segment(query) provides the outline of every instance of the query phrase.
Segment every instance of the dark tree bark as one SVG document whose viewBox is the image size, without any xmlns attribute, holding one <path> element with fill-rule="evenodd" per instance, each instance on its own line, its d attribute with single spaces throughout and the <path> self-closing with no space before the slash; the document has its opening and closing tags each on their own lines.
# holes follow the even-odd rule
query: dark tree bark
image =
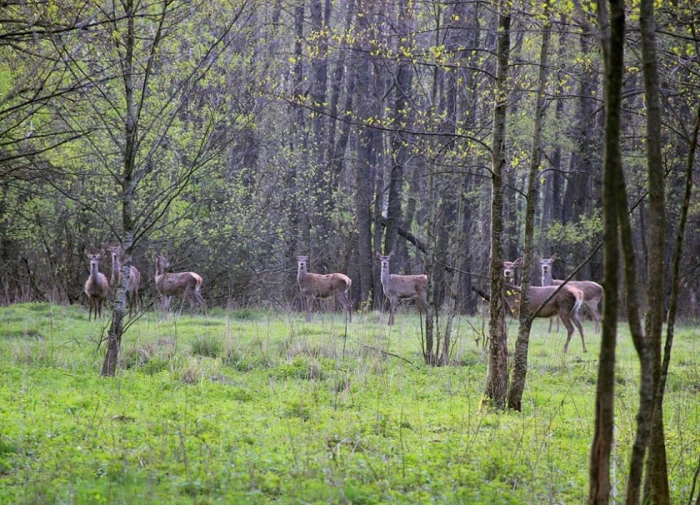
<svg viewBox="0 0 700 505">
<path fill-rule="evenodd" d="M 372 149 L 374 145 L 372 129 L 368 126 L 363 126 L 360 131 L 357 146 L 355 202 L 355 213 L 358 232 L 358 267 L 360 276 L 359 283 L 360 303 L 364 304 L 369 301 L 371 289 L 373 285 L 373 264 L 371 216 L 371 199 L 372 195 L 371 178 Z M 356 99 L 361 120 L 366 121 L 371 118 L 371 110 L 369 100 L 373 66 L 369 60 L 369 52 L 366 38 L 369 34 L 369 28 L 370 4 L 364 0 L 360 0 L 358 4 L 358 14 L 356 22 L 358 29 L 356 81 Z"/>
<path fill-rule="evenodd" d="M 492 158 L 491 231 L 491 246 L 489 270 L 491 289 L 489 332 L 489 349 L 488 370 L 486 379 L 485 396 L 495 408 L 503 410 L 506 406 L 508 379 L 507 359 L 508 355 L 503 296 L 503 171 L 505 164 L 505 135 L 507 100 L 507 84 L 510 43 L 510 28 L 511 16 L 503 3 L 499 17 L 497 51 L 496 92 L 494 112 L 492 143 Z"/>
<path fill-rule="evenodd" d="M 608 504 L 610 491 L 610 457 L 613 438 L 614 412 L 614 398 L 616 347 L 616 331 L 618 312 L 618 271 L 619 267 L 618 226 L 618 174 L 622 172 L 620 140 L 621 93 L 624 58 L 625 9 L 623 0 L 610 0 L 610 15 L 605 0 L 597 0 L 598 18 L 601 35 L 601 47 L 604 58 L 605 74 L 604 87 L 605 111 L 604 166 L 603 170 L 604 272 L 603 288 L 605 292 L 596 395 L 594 438 L 592 442 L 589 469 L 589 485 L 588 504 Z"/>
<path fill-rule="evenodd" d="M 404 175 L 404 168 L 410 156 L 409 138 L 403 131 L 410 129 L 409 98 L 411 94 L 413 72 L 411 64 L 403 55 L 404 50 L 411 53 L 413 48 L 409 19 L 411 14 L 407 9 L 407 0 L 399 0 L 397 35 L 398 43 L 397 52 L 399 60 L 394 84 L 395 88 L 395 95 L 393 107 L 393 122 L 395 130 L 391 138 L 391 166 L 389 178 L 389 189 L 384 250 L 386 255 L 390 252 L 397 252 L 398 230 L 401 224 Z M 400 261 L 389 263 L 393 273 L 398 273 L 400 265 Z"/>
<path fill-rule="evenodd" d="M 542 30 L 542 40 L 539 64 L 539 73 L 531 157 L 528 177 L 527 204 L 525 222 L 525 247 L 523 259 L 521 283 L 521 305 L 519 319 L 520 323 L 513 362 L 512 379 L 508 395 L 508 408 L 522 411 L 522 396 L 526 382 L 529 342 L 529 336 L 533 319 L 530 315 L 529 291 L 530 287 L 530 267 L 533 257 L 535 218 L 537 187 L 541 155 L 541 141 L 547 79 L 548 58 L 551 33 L 551 24 L 548 18 Z M 545 4 L 545 15 L 549 15 L 549 5 Z"/>
<path fill-rule="evenodd" d="M 544 193 L 541 233 L 542 247 L 541 254 L 549 254 L 544 251 L 544 246 L 547 242 L 547 234 L 550 224 L 562 222 L 562 154 L 561 137 L 557 128 L 554 151 L 551 156 L 552 171 L 548 175 Z M 563 17 L 561 21 L 562 27 L 559 33 L 559 44 L 557 61 L 559 65 L 556 74 L 556 100 L 554 119 L 556 125 L 563 125 L 564 102 L 563 95 L 566 82 L 566 75 L 562 67 L 563 63 L 566 59 L 567 29 L 564 25 Z"/>
<path fill-rule="evenodd" d="M 330 120 L 329 124 L 327 146 L 328 152 L 326 156 L 329 166 L 327 193 L 330 197 L 328 202 L 331 210 L 335 207 L 335 200 L 331 196 L 336 195 L 343 167 L 343 162 L 349 138 L 351 123 L 349 115 L 352 109 L 354 94 L 354 83 L 353 76 L 345 76 L 347 44 L 343 44 L 336 65 L 331 82 L 329 109 Z M 349 33 L 352 26 L 352 21 L 355 15 L 355 0 L 349 0 L 347 4 L 347 9 L 345 21 L 345 33 Z M 346 81 L 345 97 L 341 111 L 339 107 L 340 98 L 343 81 Z M 340 124 L 340 131 L 336 140 L 336 135 L 338 119 L 345 119 Z"/>
<path fill-rule="evenodd" d="M 662 149 L 662 121 L 659 76 L 657 61 L 654 10 L 654 0 L 640 0 L 640 29 L 647 114 L 647 138 L 648 188 L 649 192 L 647 284 L 647 309 L 645 321 L 645 332 L 648 342 L 653 382 L 642 381 L 641 386 L 647 386 L 649 390 L 640 391 L 640 400 L 644 405 L 651 404 L 648 408 L 653 411 L 643 413 L 640 407 L 638 432 L 644 443 L 651 434 L 647 467 L 648 491 L 644 501 L 658 505 L 670 504 L 662 404 L 664 394 L 654 395 L 655 391 L 660 391 L 659 386 L 662 372 L 661 351 L 664 311 L 664 265 L 666 246 L 665 240 L 666 236 L 665 188 Z M 633 454 L 627 497 L 627 504 L 638 503 L 644 452 L 641 447 Z"/>
</svg>

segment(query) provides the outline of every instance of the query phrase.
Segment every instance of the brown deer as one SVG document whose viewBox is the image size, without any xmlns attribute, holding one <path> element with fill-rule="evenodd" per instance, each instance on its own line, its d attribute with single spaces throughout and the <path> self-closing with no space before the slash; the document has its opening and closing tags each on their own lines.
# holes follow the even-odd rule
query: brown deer
<svg viewBox="0 0 700 505">
<path fill-rule="evenodd" d="M 315 298 L 324 299 L 334 298 L 337 303 L 341 306 L 346 315 L 346 322 L 352 322 L 352 303 L 350 299 L 350 292 L 352 281 L 347 275 L 340 273 L 322 274 L 308 273 L 308 256 L 296 256 L 298 266 L 297 279 L 301 292 L 307 299 L 307 310 L 306 321 L 310 323 L 313 304 Z"/>
<path fill-rule="evenodd" d="M 108 294 L 109 284 L 106 276 L 99 271 L 99 266 L 100 254 L 88 254 L 87 256 L 90 262 L 90 274 L 84 286 L 84 291 L 88 297 L 89 309 L 89 321 L 94 310 L 95 320 L 99 316 L 101 319 L 103 304 Z"/>
<path fill-rule="evenodd" d="M 564 353 L 568 352 L 568 346 L 574 332 L 574 324 L 578 330 L 582 340 L 583 352 L 587 352 L 582 326 L 578 318 L 578 311 L 583 302 L 583 293 L 575 288 L 570 288 L 566 285 L 542 309 L 535 317 L 541 318 L 559 316 L 567 330 L 567 338 L 564 348 Z M 529 287 L 529 309 L 531 314 L 556 291 L 557 286 L 550 286 L 546 287 Z M 517 286 L 510 284 L 505 285 L 505 297 L 513 315 L 518 317 L 520 310 L 520 301 L 521 289 Z"/>
<path fill-rule="evenodd" d="M 425 307 L 427 307 L 427 295 L 428 279 L 426 275 L 402 275 L 389 273 L 389 262 L 393 255 L 393 250 L 388 256 L 382 256 L 377 252 L 381 268 L 381 281 L 384 294 L 390 301 L 390 308 L 389 325 L 394 325 L 394 316 L 397 303 L 399 299 L 407 299 L 416 298 L 419 312 Z"/>
<path fill-rule="evenodd" d="M 515 284 L 515 280 L 516 278 L 515 273 L 517 268 L 521 266 L 522 262 L 522 258 L 519 258 L 512 262 L 504 261 L 503 265 L 504 271 L 504 277 L 506 282 L 511 284 Z"/>
<path fill-rule="evenodd" d="M 190 307 L 192 312 L 198 304 L 202 312 L 206 317 L 206 304 L 201 294 L 202 281 L 202 277 L 196 273 L 192 272 L 188 272 L 172 273 L 168 272 L 171 266 L 167 259 L 162 255 L 158 255 L 156 259 L 156 268 L 155 281 L 156 289 L 161 298 L 164 315 L 169 311 L 170 301 L 170 297 L 174 295 L 182 295 L 182 301 L 178 315 L 181 314 L 185 301 L 189 299 Z"/>
<path fill-rule="evenodd" d="M 599 311 L 599 304 L 603 297 L 603 287 L 598 283 L 591 281 L 569 281 L 567 285 L 578 289 L 582 291 L 584 298 L 583 302 L 594 321 L 596 334 L 600 333 L 600 327 L 601 315 Z M 543 258 L 539 258 L 542 275 L 542 285 L 547 286 L 551 285 L 558 286 L 564 282 L 561 280 L 556 280 L 552 278 L 552 264 L 558 257 L 555 253 L 551 258 L 547 259 Z M 550 321 L 550 332 L 551 330 L 551 319 Z"/>
<path fill-rule="evenodd" d="M 129 313 L 131 314 L 132 310 L 139 310 L 141 304 L 140 291 L 139 293 L 142 276 L 138 269 L 132 265 L 130 269 L 129 277 L 127 287 L 127 298 L 129 305 Z M 109 249 L 112 257 L 112 269 L 109 281 L 111 292 L 115 295 L 119 284 L 121 276 L 121 262 L 123 251 L 120 245 Z"/>
</svg>

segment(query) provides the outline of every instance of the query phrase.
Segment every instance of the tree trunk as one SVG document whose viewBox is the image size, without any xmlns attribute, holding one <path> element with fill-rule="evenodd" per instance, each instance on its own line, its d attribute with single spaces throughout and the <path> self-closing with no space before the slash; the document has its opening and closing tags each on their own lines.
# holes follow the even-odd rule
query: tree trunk
<svg viewBox="0 0 700 505">
<path fill-rule="evenodd" d="M 608 504 L 610 491 L 610 457 L 613 438 L 614 414 L 614 398 L 616 347 L 616 332 L 618 312 L 618 273 L 619 265 L 617 193 L 617 176 L 621 169 L 620 128 L 622 75 L 623 71 L 625 17 L 623 0 L 610 0 L 610 16 L 605 0 L 597 0 L 598 18 L 601 34 L 601 48 L 604 56 L 605 68 L 604 94 L 605 102 L 605 127 L 603 184 L 604 262 L 604 296 L 602 329 L 596 395 L 594 435 L 590 452 L 588 504 Z"/>
<path fill-rule="evenodd" d="M 360 303 L 365 304 L 369 301 L 370 291 L 373 285 L 373 264 L 371 218 L 371 170 L 373 139 L 373 134 L 369 126 L 363 126 L 360 131 L 357 146 L 355 202 L 355 213 L 358 230 L 358 244 L 360 283 Z M 359 34 L 357 43 L 359 56 L 357 60 L 356 77 L 356 98 L 361 120 L 365 121 L 369 120 L 371 115 L 369 102 L 372 65 L 367 56 L 361 56 L 368 54 L 368 48 L 365 39 L 369 32 L 369 10 L 367 1 L 360 1 L 358 5 L 357 23 Z"/>
<path fill-rule="evenodd" d="M 662 372 L 661 359 L 661 348 L 664 312 L 664 266 L 666 243 L 665 185 L 662 152 L 662 119 L 655 35 L 654 0 L 640 0 L 640 28 L 647 113 L 647 136 L 646 141 L 648 169 L 649 207 L 648 223 L 647 308 L 645 323 L 645 332 L 648 342 L 653 381 L 649 391 L 640 391 L 640 400 L 649 397 L 652 412 L 644 412 L 645 425 L 642 430 L 642 414 L 640 406 L 640 435 L 645 441 L 651 433 L 647 467 L 648 493 L 644 501 L 658 505 L 670 504 L 662 404 L 664 394 L 654 394 L 658 389 Z M 631 467 L 627 499 L 627 504 L 638 503 L 644 453 L 640 447 L 640 453 L 634 462 L 640 467 L 634 474 L 634 481 Z M 647 386 L 647 380 L 640 383 Z"/>
<path fill-rule="evenodd" d="M 122 336 L 124 329 L 123 323 L 126 312 L 126 300 L 133 243 L 133 206 L 134 186 L 133 177 L 136 161 L 138 117 L 135 103 L 133 71 L 135 43 L 136 45 L 134 0 L 125 0 L 124 7 L 127 26 L 124 43 L 125 51 L 123 62 L 123 75 L 125 103 L 123 165 L 123 170 L 121 179 L 122 189 L 121 212 L 124 237 L 122 245 L 125 255 L 122 267 L 121 278 L 115 299 L 111 324 L 108 334 L 107 348 L 102 368 L 101 375 L 111 377 L 115 375 L 118 363 Z"/>
<path fill-rule="evenodd" d="M 489 356 L 485 392 L 485 396 L 496 409 L 504 409 L 506 405 L 508 378 L 507 359 L 508 355 L 503 296 L 503 177 L 503 169 L 505 165 L 505 135 L 507 100 L 507 83 L 510 42 L 510 14 L 506 9 L 506 5 L 502 2 L 499 17 L 497 50 L 496 97 L 494 111 L 492 146 L 491 240 L 491 247 L 489 271 L 491 288 L 489 331 Z"/>
<path fill-rule="evenodd" d="M 384 250 L 386 254 L 397 251 L 398 229 L 401 224 L 402 214 L 401 203 L 403 196 L 404 168 L 410 155 L 410 148 L 405 130 L 410 129 L 409 99 L 411 95 L 413 74 L 411 62 L 401 55 L 399 59 L 395 85 L 395 96 L 393 108 L 393 122 L 395 130 L 392 134 L 391 141 L 391 167 L 389 181 L 389 191 Z M 398 18 L 398 46 L 397 54 L 412 53 L 413 47 L 408 18 L 410 14 L 407 9 L 407 0 L 400 0 Z M 391 273 L 399 272 L 400 262 L 390 263 Z"/>
<path fill-rule="evenodd" d="M 508 408 L 522 411 L 522 395 L 525 387 L 528 358 L 529 336 L 533 319 L 530 315 L 529 295 L 530 281 L 530 268 L 533 256 L 536 201 L 538 176 L 541 156 L 541 137 L 544 113 L 549 47 L 551 35 L 551 24 L 548 18 L 543 27 L 540 57 L 538 86 L 531 156 L 528 179 L 527 204 L 525 222 L 525 247 L 523 261 L 521 283 L 521 303 L 519 320 L 520 324 L 516 342 L 511 385 L 508 394 Z M 544 5 L 545 16 L 549 16 L 549 4 Z"/>
</svg>

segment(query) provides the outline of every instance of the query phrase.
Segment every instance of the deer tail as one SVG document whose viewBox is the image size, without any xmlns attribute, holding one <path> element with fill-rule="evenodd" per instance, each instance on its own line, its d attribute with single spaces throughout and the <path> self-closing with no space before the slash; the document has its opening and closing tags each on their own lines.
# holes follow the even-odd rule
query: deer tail
<svg viewBox="0 0 700 505">
<path fill-rule="evenodd" d="M 574 315 L 578 318 L 578 312 L 584 301 L 584 297 L 583 292 L 579 291 L 578 291 L 574 293 L 576 301 L 573 310 Z"/>
</svg>

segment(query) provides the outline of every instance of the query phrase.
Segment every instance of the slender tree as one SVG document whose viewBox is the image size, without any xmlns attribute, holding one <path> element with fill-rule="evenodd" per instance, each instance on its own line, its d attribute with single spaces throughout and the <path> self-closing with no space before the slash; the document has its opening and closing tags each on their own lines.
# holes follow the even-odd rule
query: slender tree
<svg viewBox="0 0 700 505">
<path fill-rule="evenodd" d="M 496 83 L 493 120 L 492 147 L 491 202 L 491 245 L 489 269 L 491 292 L 489 311 L 489 354 L 485 396 L 498 410 L 506 407 L 508 379 L 507 359 L 508 355 L 503 296 L 503 244 L 502 240 L 503 228 L 503 171 L 505 164 L 505 129 L 506 123 L 508 66 L 510 46 L 510 30 L 511 14 L 504 1 L 500 5 L 498 29 Z"/>
<path fill-rule="evenodd" d="M 605 0 L 597 0 L 598 18 L 605 72 L 604 77 L 605 123 L 603 185 L 604 255 L 604 288 L 605 292 L 596 395 L 594 435 L 590 455 L 588 504 L 608 504 L 610 491 L 610 457 L 613 439 L 614 411 L 614 379 L 616 352 L 616 332 L 618 312 L 618 267 L 619 263 L 618 230 L 618 175 L 621 171 L 620 127 L 622 78 L 624 55 L 625 9 L 623 0 L 609 0 L 610 10 Z"/>
</svg>

